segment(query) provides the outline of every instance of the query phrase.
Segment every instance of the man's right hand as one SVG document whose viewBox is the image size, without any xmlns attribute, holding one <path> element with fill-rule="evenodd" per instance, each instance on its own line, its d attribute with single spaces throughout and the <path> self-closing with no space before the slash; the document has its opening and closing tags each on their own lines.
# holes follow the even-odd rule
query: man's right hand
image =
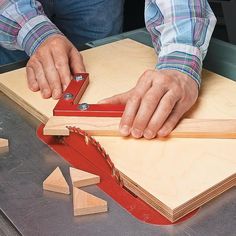
<svg viewBox="0 0 236 236">
<path fill-rule="evenodd" d="M 28 86 L 32 91 L 36 91 L 40 90 L 43 98 L 48 98 L 59 99 L 62 93 L 68 85 L 71 79 L 73 74 L 80 72 L 85 72 L 85 68 L 83 62 L 82 56 L 69 40 L 65 36 L 59 35 L 54 35 L 45 40 L 37 49 L 35 53 L 31 57 L 28 62 L 26 67 L 27 75 Z"/>
</svg>

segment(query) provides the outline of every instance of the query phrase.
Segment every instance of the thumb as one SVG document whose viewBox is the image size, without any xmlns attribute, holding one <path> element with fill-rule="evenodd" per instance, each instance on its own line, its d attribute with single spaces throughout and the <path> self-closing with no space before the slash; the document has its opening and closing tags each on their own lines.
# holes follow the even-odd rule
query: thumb
<svg viewBox="0 0 236 236">
<path fill-rule="evenodd" d="M 106 98 L 102 100 L 99 101 L 98 104 L 118 104 L 125 105 L 127 102 L 130 96 L 130 92 L 132 91 L 130 91 L 116 95 L 112 96 L 113 97 Z"/>
</svg>

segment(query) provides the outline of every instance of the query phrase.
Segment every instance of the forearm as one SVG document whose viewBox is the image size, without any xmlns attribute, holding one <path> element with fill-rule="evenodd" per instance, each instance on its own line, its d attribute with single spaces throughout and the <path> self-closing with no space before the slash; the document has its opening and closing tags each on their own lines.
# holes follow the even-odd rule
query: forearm
<svg viewBox="0 0 236 236">
<path fill-rule="evenodd" d="M 17 49 L 24 50 L 27 54 L 31 56 L 35 51 L 46 39 L 52 35 L 57 34 L 62 34 L 59 30 L 47 17 L 44 13 L 41 5 L 38 1 L 32 0 L 0 0 L 0 45 L 4 47 L 12 50 Z"/>
<path fill-rule="evenodd" d="M 200 75 L 202 67 L 202 62 L 206 54 L 209 43 L 216 21 L 215 17 L 211 10 L 207 0 L 184 1 L 180 0 L 158 0 L 152 1 L 146 0 L 146 7 L 145 16 L 147 28 L 151 34 L 154 46 L 159 54 L 159 61 L 157 65 L 157 69 L 174 69 L 182 72 L 186 74 L 196 81 L 200 86 Z"/>
</svg>

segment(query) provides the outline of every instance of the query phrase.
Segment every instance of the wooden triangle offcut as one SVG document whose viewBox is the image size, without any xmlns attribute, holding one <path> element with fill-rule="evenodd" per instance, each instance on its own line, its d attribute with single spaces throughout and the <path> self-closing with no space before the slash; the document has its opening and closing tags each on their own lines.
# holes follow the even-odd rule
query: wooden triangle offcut
<svg viewBox="0 0 236 236">
<path fill-rule="evenodd" d="M 86 192 L 75 187 L 73 187 L 73 200 L 74 216 L 85 215 L 99 213 L 103 212 L 107 212 L 108 209 L 106 201 Z"/>
<path fill-rule="evenodd" d="M 0 148 L 3 148 L 8 147 L 8 140 L 6 139 L 0 138 Z"/>
<path fill-rule="evenodd" d="M 70 194 L 69 186 L 68 185 L 59 167 L 57 167 L 46 179 L 43 183 L 43 189 L 46 190 L 60 193 L 69 194 Z"/>
<path fill-rule="evenodd" d="M 100 183 L 100 177 L 94 174 L 89 173 L 81 170 L 76 169 L 72 167 L 70 167 L 70 174 L 73 186 L 76 187 L 81 187 L 95 184 Z"/>
</svg>

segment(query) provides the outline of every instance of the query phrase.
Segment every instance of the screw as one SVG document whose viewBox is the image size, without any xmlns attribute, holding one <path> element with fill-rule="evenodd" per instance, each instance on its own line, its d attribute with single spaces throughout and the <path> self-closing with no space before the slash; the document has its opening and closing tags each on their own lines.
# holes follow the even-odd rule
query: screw
<svg viewBox="0 0 236 236">
<path fill-rule="evenodd" d="M 82 75 L 79 75 L 75 76 L 75 80 L 78 81 L 76 82 L 84 80 L 83 76 Z"/>
<path fill-rule="evenodd" d="M 65 93 L 64 95 L 64 99 L 67 100 L 69 100 L 73 98 L 73 94 L 69 93 Z"/>
<path fill-rule="evenodd" d="M 81 103 L 83 104 L 79 104 L 78 109 L 82 111 L 84 111 L 88 109 L 89 108 L 89 104 L 85 103 Z"/>
</svg>

